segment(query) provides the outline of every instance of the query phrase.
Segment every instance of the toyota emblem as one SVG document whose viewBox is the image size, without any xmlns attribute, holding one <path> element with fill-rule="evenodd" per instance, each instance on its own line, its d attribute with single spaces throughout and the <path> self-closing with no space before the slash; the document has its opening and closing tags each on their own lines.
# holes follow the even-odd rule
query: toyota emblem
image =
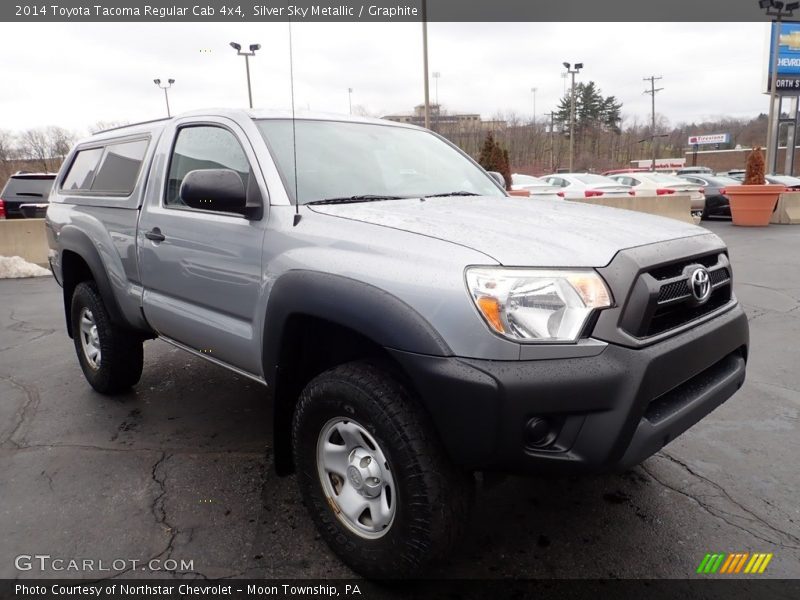
<svg viewBox="0 0 800 600">
<path fill-rule="evenodd" d="M 690 278 L 690 283 L 691 291 L 696 301 L 701 304 L 707 301 L 712 291 L 710 279 L 708 271 L 704 268 L 700 267 L 693 271 Z"/>
</svg>

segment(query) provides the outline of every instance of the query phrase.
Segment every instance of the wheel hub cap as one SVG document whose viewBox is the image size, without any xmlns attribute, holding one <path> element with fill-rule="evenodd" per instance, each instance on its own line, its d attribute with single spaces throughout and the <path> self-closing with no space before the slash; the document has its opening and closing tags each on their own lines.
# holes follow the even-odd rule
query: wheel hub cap
<svg viewBox="0 0 800 600">
<path fill-rule="evenodd" d="M 322 488 L 335 514 L 344 525 L 361 537 L 372 539 L 383 536 L 391 527 L 396 510 L 396 493 L 394 480 L 385 455 L 375 440 L 364 427 L 350 419 L 333 419 L 322 428 L 317 444 L 317 465 Z"/>
<path fill-rule="evenodd" d="M 100 367 L 102 358 L 98 330 L 93 314 L 88 308 L 82 308 L 80 316 L 80 334 L 81 346 L 86 360 L 91 368 L 96 369 Z"/>
</svg>

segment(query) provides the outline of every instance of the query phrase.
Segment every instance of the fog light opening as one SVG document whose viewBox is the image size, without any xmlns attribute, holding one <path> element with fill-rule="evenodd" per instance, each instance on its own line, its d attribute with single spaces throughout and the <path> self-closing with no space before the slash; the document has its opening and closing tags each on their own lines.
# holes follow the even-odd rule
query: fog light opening
<svg viewBox="0 0 800 600">
<path fill-rule="evenodd" d="M 546 448 L 554 443 L 557 435 L 557 428 L 551 420 L 541 417 L 532 417 L 526 423 L 524 429 L 524 436 L 525 444 L 528 448 L 535 449 L 542 449 Z"/>
</svg>

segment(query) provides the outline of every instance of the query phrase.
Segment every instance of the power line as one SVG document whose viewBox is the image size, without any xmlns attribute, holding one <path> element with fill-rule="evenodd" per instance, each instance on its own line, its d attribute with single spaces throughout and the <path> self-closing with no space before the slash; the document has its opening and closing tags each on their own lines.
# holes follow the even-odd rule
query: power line
<svg viewBox="0 0 800 600">
<path fill-rule="evenodd" d="M 650 89 L 642 93 L 651 95 L 651 135 L 648 137 L 651 141 L 652 159 L 651 170 L 655 172 L 656 164 L 657 150 L 655 140 L 656 137 L 665 137 L 664 135 L 660 136 L 656 136 L 656 123 L 655 100 L 656 93 L 661 92 L 664 88 L 655 88 L 655 82 L 664 78 L 660 76 L 652 76 L 643 78 L 643 81 L 650 81 Z"/>
</svg>

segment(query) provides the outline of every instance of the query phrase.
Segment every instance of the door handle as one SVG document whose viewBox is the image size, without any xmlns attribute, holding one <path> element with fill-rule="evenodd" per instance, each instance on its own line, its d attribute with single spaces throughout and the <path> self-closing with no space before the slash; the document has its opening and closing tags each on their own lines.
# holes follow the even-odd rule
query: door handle
<svg viewBox="0 0 800 600">
<path fill-rule="evenodd" d="M 160 228 L 156 227 L 149 231 L 144 234 L 146 238 L 152 241 L 157 242 L 162 242 L 167 238 L 161 233 Z"/>
</svg>

